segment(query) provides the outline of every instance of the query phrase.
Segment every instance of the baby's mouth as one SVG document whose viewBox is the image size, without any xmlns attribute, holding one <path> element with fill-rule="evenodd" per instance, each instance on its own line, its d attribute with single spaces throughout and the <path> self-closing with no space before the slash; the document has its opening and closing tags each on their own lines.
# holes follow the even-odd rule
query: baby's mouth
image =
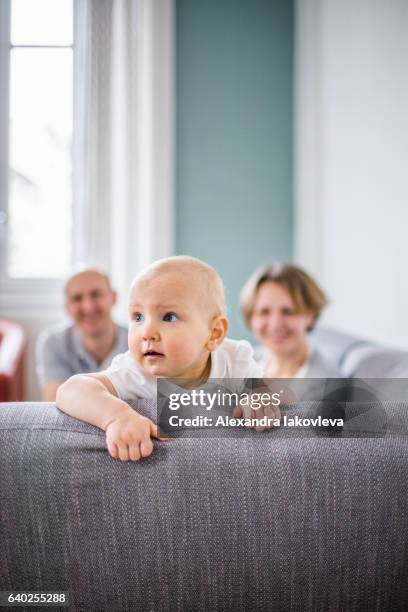
<svg viewBox="0 0 408 612">
<path fill-rule="evenodd" d="M 154 350 L 148 350 L 143 353 L 144 357 L 150 361 L 153 361 L 158 359 L 164 357 L 164 354 Z"/>
</svg>

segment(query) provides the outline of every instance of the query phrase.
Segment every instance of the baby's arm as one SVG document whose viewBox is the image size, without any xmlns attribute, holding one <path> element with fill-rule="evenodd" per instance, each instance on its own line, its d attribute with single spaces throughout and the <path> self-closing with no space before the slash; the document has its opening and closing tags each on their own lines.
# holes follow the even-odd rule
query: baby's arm
<svg viewBox="0 0 408 612">
<path fill-rule="evenodd" d="M 108 451 L 113 458 L 118 458 L 123 461 L 131 460 L 136 461 L 151 454 L 153 450 L 152 437 L 158 438 L 157 427 L 150 419 L 144 417 L 136 412 L 125 402 L 117 397 L 115 389 L 109 379 L 102 374 L 93 374 L 89 375 L 75 375 L 58 388 L 56 400 L 58 407 L 64 412 L 71 416 L 94 425 L 105 431 Z"/>
</svg>

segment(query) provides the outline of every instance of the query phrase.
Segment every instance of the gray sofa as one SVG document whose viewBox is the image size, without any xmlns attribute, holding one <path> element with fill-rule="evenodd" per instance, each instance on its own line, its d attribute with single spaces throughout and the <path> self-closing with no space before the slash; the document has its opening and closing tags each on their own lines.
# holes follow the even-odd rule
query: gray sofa
<svg viewBox="0 0 408 612">
<path fill-rule="evenodd" d="M 378 401 L 374 397 L 346 404 L 348 416 L 344 430 L 333 437 L 312 429 L 288 432 L 279 429 L 265 433 L 236 433 L 218 437 L 185 437 L 155 444 L 154 455 L 138 463 L 121 463 L 108 457 L 102 431 L 64 415 L 52 403 L 4 404 L 0 410 L 0 590 L 69 591 L 71 610 L 158 611 L 228 610 L 313 611 L 400 611 L 408 609 L 408 400 Z M 289 407 L 293 414 L 310 415 L 316 412 L 316 401 Z M 142 402 L 137 409 L 152 416 L 154 405 Z"/>
<path fill-rule="evenodd" d="M 346 377 L 359 378 L 408 378 L 408 352 L 381 346 L 369 340 L 334 330 L 317 327 L 311 334 L 311 344 L 317 348 L 322 355 Z"/>
</svg>

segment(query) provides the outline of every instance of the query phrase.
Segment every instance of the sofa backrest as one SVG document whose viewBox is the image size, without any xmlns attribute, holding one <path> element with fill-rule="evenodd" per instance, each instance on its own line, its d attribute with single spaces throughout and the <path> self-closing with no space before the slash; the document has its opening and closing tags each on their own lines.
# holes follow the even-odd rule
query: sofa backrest
<svg viewBox="0 0 408 612">
<path fill-rule="evenodd" d="M 343 373 L 347 376 L 358 378 L 408 378 L 408 352 L 378 346 L 360 345 L 347 355 L 342 364 Z"/>
<path fill-rule="evenodd" d="M 313 435 L 284 437 L 283 431 L 206 439 L 183 438 L 155 444 L 153 456 L 137 463 L 124 463 L 111 459 L 106 450 L 104 432 L 64 415 L 52 404 L 4 404 L 0 411 L 0 590 L 70 590 L 72 610 L 188 610 L 283 610 L 287 611 L 368 610 L 394 611 L 408 609 L 408 451 L 407 436 L 331 439 Z M 152 415 L 153 405 L 139 405 L 139 411 Z"/>
<path fill-rule="evenodd" d="M 323 328 L 316 328 L 311 334 L 311 342 L 327 360 L 340 370 L 345 377 L 360 378 L 408 378 L 408 351 L 404 351 L 380 346 L 370 341 L 334 330 Z"/>
</svg>

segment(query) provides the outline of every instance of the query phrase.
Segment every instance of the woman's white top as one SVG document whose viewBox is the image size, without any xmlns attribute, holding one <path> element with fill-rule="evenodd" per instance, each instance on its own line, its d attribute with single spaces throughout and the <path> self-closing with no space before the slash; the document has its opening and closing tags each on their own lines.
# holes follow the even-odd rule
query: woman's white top
<svg viewBox="0 0 408 612">
<path fill-rule="evenodd" d="M 315 349 L 313 349 L 308 358 L 297 371 L 292 378 L 338 378 L 342 376 L 333 364 L 324 359 L 320 353 Z M 263 347 L 261 349 L 255 352 L 259 364 L 264 372 L 270 358 L 270 352 Z"/>
</svg>

